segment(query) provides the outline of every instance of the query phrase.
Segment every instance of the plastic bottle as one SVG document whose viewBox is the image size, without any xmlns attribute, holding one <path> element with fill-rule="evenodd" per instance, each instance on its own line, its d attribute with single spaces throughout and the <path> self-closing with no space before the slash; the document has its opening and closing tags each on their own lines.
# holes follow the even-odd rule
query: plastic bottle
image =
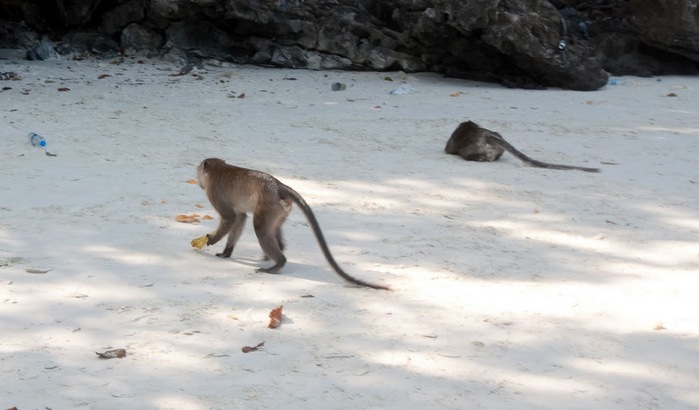
<svg viewBox="0 0 699 410">
<path fill-rule="evenodd" d="M 41 136 L 35 133 L 32 132 L 28 134 L 29 139 L 32 144 L 33 145 L 39 147 L 45 147 L 46 143 L 45 139 Z"/>
</svg>

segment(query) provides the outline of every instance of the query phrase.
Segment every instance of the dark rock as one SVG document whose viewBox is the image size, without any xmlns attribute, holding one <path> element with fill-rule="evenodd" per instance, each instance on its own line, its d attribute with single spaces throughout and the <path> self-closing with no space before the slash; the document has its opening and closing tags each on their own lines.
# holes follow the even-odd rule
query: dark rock
<svg viewBox="0 0 699 410">
<path fill-rule="evenodd" d="M 119 34 L 122 30 L 130 24 L 139 22 L 145 17 L 144 0 L 130 0 L 112 9 L 108 10 L 102 14 L 102 20 L 101 31 L 109 35 Z"/>
<path fill-rule="evenodd" d="M 141 53 L 147 55 L 154 55 L 162 44 L 163 42 L 163 38 L 158 32 L 146 28 L 134 22 L 122 30 L 120 40 L 122 49 L 126 55 L 133 55 Z"/>
<path fill-rule="evenodd" d="M 97 32 L 78 32 L 65 34 L 56 50 L 61 54 L 65 55 L 72 54 L 75 56 L 93 56 L 103 58 L 112 58 L 118 56 L 118 45 L 116 41 L 109 37 Z"/>
<path fill-rule="evenodd" d="M 603 68 L 615 75 L 628 75 L 647 76 L 667 74 L 699 74 L 697 53 L 699 53 L 699 27 L 696 1 L 686 1 L 674 0 L 661 2 L 641 0 L 598 0 L 594 2 L 583 0 L 572 0 L 561 6 L 561 14 L 566 16 L 570 26 L 576 21 L 583 19 L 590 34 L 590 42 L 602 60 Z M 570 14 L 565 10 L 575 7 L 574 13 Z"/>
<path fill-rule="evenodd" d="M 305 50 L 297 46 L 280 46 L 268 41 L 259 40 L 254 43 L 261 49 L 253 55 L 249 62 L 253 64 L 295 68 L 304 68 L 317 70 L 322 69 L 345 69 L 352 66 L 352 62 L 348 59 L 334 55 Z M 262 44 L 266 42 L 266 46 Z"/>
<path fill-rule="evenodd" d="M 552 5 L 534 0 L 517 1 L 505 0 L 499 4 L 490 23 L 484 31 L 483 41 L 492 46 L 511 60 L 513 67 L 527 74 L 538 83 L 576 90 L 595 90 L 607 84 L 607 75 L 602 69 L 601 60 L 594 55 L 594 51 L 586 42 L 567 43 L 565 39 L 564 27 L 561 16 Z M 538 13 L 530 13 L 535 2 L 539 4 Z"/>
<path fill-rule="evenodd" d="M 37 47 L 39 35 L 47 35 L 54 41 L 60 38 L 58 53 L 82 53 L 104 57 L 120 53 L 156 55 L 184 64 L 210 59 L 227 62 L 314 69 L 434 71 L 465 78 L 499 82 L 509 87 L 540 88 L 551 86 L 580 90 L 594 90 L 607 84 L 607 71 L 616 74 L 653 75 L 667 73 L 693 73 L 699 71 L 699 14 L 696 0 L 469 0 L 109 0 L 93 2 L 66 0 L 47 2 L 40 0 L 0 0 L 0 13 L 16 25 L 23 20 L 36 35 L 18 34 L 0 23 L 0 42 L 30 49 Z M 30 57 L 40 58 L 38 48 Z"/>
<path fill-rule="evenodd" d="M 236 42 L 224 31 L 211 22 L 203 20 L 189 21 L 176 22 L 170 25 L 166 31 L 166 40 L 169 47 L 173 47 L 181 49 L 187 52 L 187 54 L 200 58 L 214 58 L 224 60 L 229 56 L 228 49 L 236 47 Z"/>
<path fill-rule="evenodd" d="M 46 38 L 42 38 L 41 40 L 35 47 L 28 51 L 26 56 L 27 60 L 54 60 L 61 59 L 53 44 Z"/>
<path fill-rule="evenodd" d="M 4 21 L 0 20 L 0 48 L 30 49 L 34 47 L 38 44 L 39 40 L 38 34 L 30 29 L 22 22 Z"/>
<path fill-rule="evenodd" d="M 66 26 L 78 26 L 82 25 L 92 17 L 93 7 L 93 2 L 80 0 L 59 0 L 54 2 L 57 9 L 57 16 L 62 24 Z"/>
<path fill-rule="evenodd" d="M 666 0 L 662 1 L 650 0 L 629 0 L 629 17 L 625 20 L 629 28 L 646 43 L 656 48 L 685 56 L 691 60 L 699 62 L 699 3 L 695 0 Z"/>
</svg>

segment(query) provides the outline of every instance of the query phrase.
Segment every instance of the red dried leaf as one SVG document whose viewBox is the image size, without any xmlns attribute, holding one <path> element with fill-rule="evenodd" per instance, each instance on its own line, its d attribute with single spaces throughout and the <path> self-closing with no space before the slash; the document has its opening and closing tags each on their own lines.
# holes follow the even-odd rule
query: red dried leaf
<svg viewBox="0 0 699 410">
<path fill-rule="evenodd" d="M 61 92 L 65 92 L 70 91 L 70 88 L 66 87 L 65 87 L 58 88 L 58 91 Z"/>
<path fill-rule="evenodd" d="M 113 349 L 115 350 L 111 350 L 100 353 L 101 352 L 95 352 L 99 357 L 100 358 L 105 359 L 118 358 L 122 358 L 126 356 L 126 350 L 124 349 Z"/>
<path fill-rule="evenodd" d="M 268 327 L 273 329 L 278 327 L 281 325 L 282 319 L 282 311 L 283 305 L 282 307 L 281 305 L 271 311 L 269 315 L 270 319 L 270 321 Z"/>
<path fill-rule="evenodd" d="M 241 349 L 243 353 L 247 353 L 253 351 L 255 351 L 263 347 L 264 346 L 264 342 L 262 342 L 257 345 L 253 347 L 249 346 L 245 346 Z"/>
</svg>

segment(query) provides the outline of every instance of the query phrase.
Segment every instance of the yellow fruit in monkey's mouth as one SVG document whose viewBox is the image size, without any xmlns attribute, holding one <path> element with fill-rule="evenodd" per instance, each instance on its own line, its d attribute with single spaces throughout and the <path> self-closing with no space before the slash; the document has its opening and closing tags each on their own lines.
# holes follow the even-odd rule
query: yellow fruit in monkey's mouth
<svg viewBox="0 0 699 410">
<path fill-rule="evenodd" d="M 202 236 L 192 240 L 191 243 L 192 246 L 197 248 L 198 249 L 202 249 L 208 242 L 208 237 L 206 236 Z"/>
</svg>

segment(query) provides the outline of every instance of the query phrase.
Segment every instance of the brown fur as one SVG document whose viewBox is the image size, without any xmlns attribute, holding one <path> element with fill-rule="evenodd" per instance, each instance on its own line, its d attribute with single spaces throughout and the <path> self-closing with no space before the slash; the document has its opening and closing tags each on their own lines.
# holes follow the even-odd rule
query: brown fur
<svg viewBox="0 0 699 410">
<path fill-rule="evenodd" d="M 198 167 L 198 183 L 206 192 L 208 198 L 221 217 L 221 221 L 215 232 L 209 235 L 207 245 L 215 244 L 228 234 L 227 243 L 222 253 L 216 255 L 226 258 L 231 256 L 234 247 L 241 235 L 248 213 L 253 213 L 253 225 L 260 245 L 266 257 L 274 261 L 274 265 L 268 268 L 261 268 L 256 271 L 276 273 L 286 264 L 286 258 L 282 252 L 284 247 L 282 236 L 281 227 L 290 212 L 292 203 L 296 203 L 306 216 L 324 255 L 335 272 L 347 281 L 353 284 L 372 288 L 389 290 L 388 287 L 368 283 L 353 277 L 342 270 L 332 256 L 314 214 L 303 198 L 294 190 L 267 173 L 230 165 L 217 158 L 204 159 Z"/>
<path fill-rule="evenodd" d="M 460 124 L 452 134 L 445 148 L 445 152 L 463 157 L 466 160 L 472 161 L 489 162 L 496 161 L 503 153 L 506 150 L 525 163 L 531 166 L 541 168 L 565 170 L 580 170 L 588 172 L 599 172 L 599 168 L 590 168 L 577 166 L 553 164 L 539 161 L 531 158 L 518 150 L 508 142 L 498 133 L 481 127 L 471 121 L 467 121 Z"/>
</svg>

